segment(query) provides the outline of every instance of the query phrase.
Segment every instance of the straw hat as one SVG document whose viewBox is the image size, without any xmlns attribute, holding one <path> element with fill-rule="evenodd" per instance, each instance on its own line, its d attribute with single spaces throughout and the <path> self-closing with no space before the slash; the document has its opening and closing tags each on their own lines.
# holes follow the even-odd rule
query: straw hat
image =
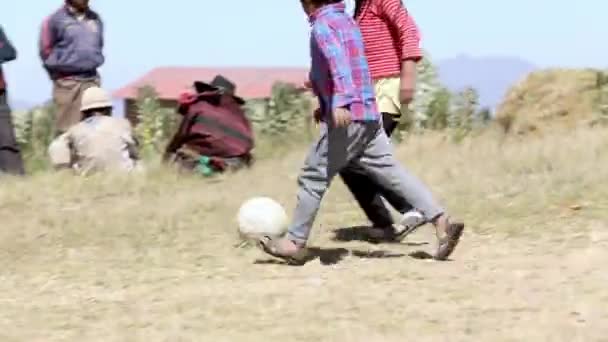
<svg viewBox="0 0 608 342">
<path fill-rule="evenodd" d="M 81 103 L 81 110 L 82 112 L 95 109 L 99 109 L 108 108 L 112 107 L 112 103 L 111 99 L 109 95 L 106 91 L 99 87 L 90 87 L 83 92 Z"/>
</svg>

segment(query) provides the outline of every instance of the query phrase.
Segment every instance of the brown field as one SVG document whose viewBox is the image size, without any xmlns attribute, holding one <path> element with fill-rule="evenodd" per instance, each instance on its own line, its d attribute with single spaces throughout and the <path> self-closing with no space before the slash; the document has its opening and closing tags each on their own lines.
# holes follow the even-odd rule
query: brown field
<svg viewBox="0 0 608 342">
<path fill-rule="evenodd" d="M 436 135 L 416 137 L 398 147 L 399 158 L 428 183 L 453 212 L 468 224 L 463 240 L 450 262 L 437 262 L 415 258 L 418 250 L 433 252 L 434 242 L 431 227 L 424 227 L 402 244 L 370 245 L 345 228 L 365 223 L 364 217 L 338 180 L 325 199 L 312 242 L 321 257 L 299 268 L 272 263 L 256 248 L 238 248 L 233 214 L 243 200 L 255 195 L 268 195 L 293 208 L 296 176 L 305 151 L 301 149 L 277 160 L 260 162 L 254 170 L 210 182 L 194 178 L 180 178 L 165 170 L 154 170 L 141 179 L 100 176 L 84 179 L 62 174 L 41 174 L 27 180 L 3 182 L 0 192 L 0 341 L 279 341 L 484 341 L 607 341 L 608 331 L 608 129 L 580 129 L 542 137 L 499 139 L 491 132 L 455 145 Z M 335 238 L 350 238 L 346 243 Z"/>
</svg>

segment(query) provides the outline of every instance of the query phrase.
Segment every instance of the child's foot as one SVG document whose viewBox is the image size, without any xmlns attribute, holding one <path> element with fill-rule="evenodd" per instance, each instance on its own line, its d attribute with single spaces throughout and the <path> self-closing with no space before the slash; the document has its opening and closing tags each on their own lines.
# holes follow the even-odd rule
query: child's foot
<svg viewBox="0 0 608 342">
<path fill-rule="evenodd" d="M 306 255 L 304 246 L 284 237 L 282 238 L 274 238 L 267 236 L 265 236 L 258 240 L 258 246 L 266 253 L 272 256 L 283 260 L 289 264 L 296 265 L 301 265 L 305 263 Z"/>
<path fill-rule="evenodd" d="M 464 228 L 464 223 L 451 223 L 446 215 L 441 215 L 435 222 L 436 231 L 438 242 L 438 247 L 434 259 L 443 261 L 448 259 L 455 249 L 462 235 Z"/>
<path fill-rule="evenodd" d="M 423 214 L 416 210 L 411 210 L 403 214 L 401 221 L 397 227 L 395 239 L 401 241 L 407 236 L 416 230 L 420 227 L 427 223 L 427 221 L 423 215 Z"/>
<path fill-rule="evenodd" d="M 412 210 L 403 214 L 403 215 L 399 224 L 385 227 L 374 227 L 369 229 L 367 233 L 367 238 L 373 242 L 400 242 L 408 235 L 413 232 L 426 223 L 423 215 L 416 210 Z"/>
</svg>

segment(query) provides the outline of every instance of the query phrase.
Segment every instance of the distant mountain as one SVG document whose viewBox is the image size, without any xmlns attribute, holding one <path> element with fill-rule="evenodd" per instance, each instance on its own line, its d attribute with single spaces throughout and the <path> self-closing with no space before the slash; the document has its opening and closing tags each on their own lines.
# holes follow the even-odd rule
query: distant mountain
<svg viewBox="0 0 608 342">
<path fill-rule="evenodd" d="M 508 89 L 515 83 L 531 72 L 539 68 L 532 63 L 516 57 L 474 57 L 465 55 L 461 55 L 453 58 L 442 60 L 437 63 L 440 81 L 452 91 L 458 91 L 463 89 L 464 87 L 471 86 L 479 92 L 481 105 L 489 107 L 493 109 L 500 103 Z"/>
</svg>

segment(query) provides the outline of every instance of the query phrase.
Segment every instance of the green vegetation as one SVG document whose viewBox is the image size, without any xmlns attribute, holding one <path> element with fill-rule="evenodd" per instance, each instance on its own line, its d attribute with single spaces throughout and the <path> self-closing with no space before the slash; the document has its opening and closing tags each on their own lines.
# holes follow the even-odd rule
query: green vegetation
<svg viewBox="0 0 608 342">
<path fill-rule="evenodd" d="M 135 128 L 136 136 L 141 147 L 141 155 L 145 158 L 152 158 L 163 153 L 165 145 L 171 137 L 177 127 L 179 118 L 176 114 L 174 109 L 163 108 L 158 99 L 157 93 L 154 88 L 148 87 L 144 87 L 139 90 L 136 104 L 138 112 L 138 124 Z"/>
<path fill-rule="evenodd" d="M 419 134 L 429 130 L 447 131 L 457 142 L 476 129 L 484 127 L 491 118 L 489 110 L 479 110 L 477 92 L 471 88 L 463 89 L 460 93 L 453 94 L 440 84 L 434 64 L 428 55 L 419 65 L 417 89 L 414 102 L 406 112 L 395 136 L 396 143 L 400 141 L 409 133 Z M 265 99 L 253 99 L 247 103 L 245 109 L 253 124 L 256 135 L 256 154 L 259 158 L 276 156 L 284 152 L 286 148 L 312 140 L 316 133 L 312 115 L 316 101 L 310 93 L 301 91 L 292 85 L 278 82 L 274 85 L 271 98 Z M 180 117 L 175 114 L 175 108 L 165 108 L 158 99 L 156 91 L 148 86 L 139 90 L 137 101 L 138 119 L 136 134 L 141 146 L 141 155 L 147 159 L 157 159 L 176 128 Z M 43 170 L 47 167 L 46 149 L 53 136 L 54 109 L 52 104 L 46 104 L 27 112 L 14 112 L 16 133 L 23 150 L 29 170 Z"/>
</svg>

